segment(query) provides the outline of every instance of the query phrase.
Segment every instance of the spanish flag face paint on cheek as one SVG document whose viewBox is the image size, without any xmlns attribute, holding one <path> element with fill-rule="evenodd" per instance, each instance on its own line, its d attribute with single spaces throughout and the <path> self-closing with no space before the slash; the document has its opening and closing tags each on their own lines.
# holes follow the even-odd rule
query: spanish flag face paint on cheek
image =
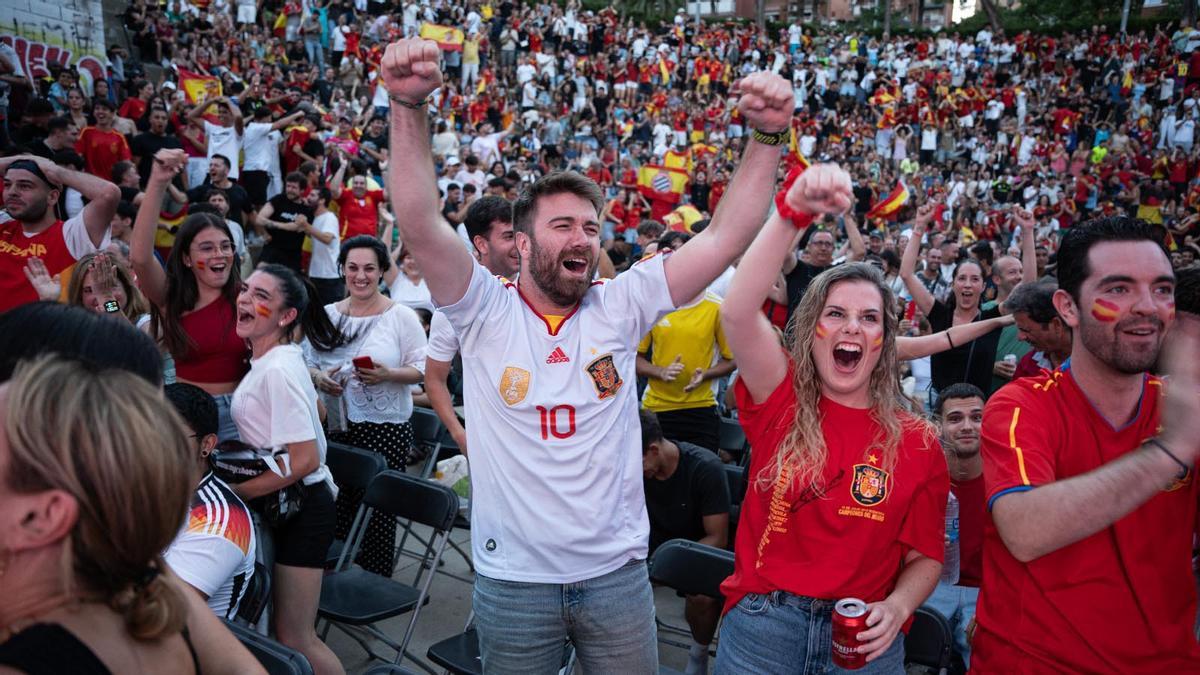
<svg viewBox="0 0 1200 675">
<path fill-rule="evenodd" d="M 202 260 L 196 260 L 194 264 L 196 268 L 197 269 L 202 270 L 206 269 L 206 265 L 204 261 Z"/>
<path fill-rule="evenodd" d="M 881 351 L 883 342 L 883 337 L 884 336 L 880 335 L 873 340 L 871 344 L 871 349 L 874 353 L 874 351 Z"/>
<path fill-rule="evenodd" d="M 268 317 L 271 313 L 269 308 L 262 304 L 256 304 L 255 307 L 256 313 L 260 316 L 264 317 Z"/>
<path fill-rule="evenodd" d="M 1174 321 L 1176 317 L 1176 307 L 1174 302 L 1168 303 L 1168 320 Z"/>
<path fill-rule="evenodd" d="M 1107 322 L 1112 322 L 1116 321 L 1119 315 L 1119 307 L 1114 303 L 1101 299 L 1095 299 L 1091 308 L 1091 313 L 1094 318 L 1100 321 Z"/>
<path fill-rule="evenodd" d="M 828 335 L 828 331 L 819 321 L 816 326 L 815 333 L 816 338 L 820 339 L 824 339 Z"/>
</svg>

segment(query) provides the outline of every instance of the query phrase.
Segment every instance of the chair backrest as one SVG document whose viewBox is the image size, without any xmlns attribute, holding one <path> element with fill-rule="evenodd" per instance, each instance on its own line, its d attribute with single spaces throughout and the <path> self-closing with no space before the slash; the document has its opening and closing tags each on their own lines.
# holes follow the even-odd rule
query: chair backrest
<svg viewBox="0 0 1200 675">
<path fill-rule="evenodd" d="M 433 410 L 415 406 L 409 420 L 412 427 L 415 441 L 432 447 L 438 443 L 442 434 L 443 426 L 440 419 Z"/>
<path fill-rule="evenodd" d="M 747 444 L 747 440 L 743 429 L 737 419 L 727 418 L 720 418 L 719 437 L 719 448 L 739 457 L 745 451 Z"/>
<path fill-rule="evenodd" d="M 440 531 L 450 531 L 460 506 L 458 494 L 446 486 L 389 469 L 378 475 L 368 488 L 363 503 L 376 511 L 373 517 L 377 517 L 380 513 L 426 525 Z"/>
<path fill-rule="evenodd" d="M 731 505 L 736 505 L 742 502 L 747 489 L 747 475 L 748 471 L 747 467 L 733 464 L 723 464 L 729 492 Z"/>
<path fill-rule="evenodd" d="M 237 624 L 227 621 L 226 625 L 242 644 L 247 647 L 265 669 L 269 675 L 313 675 L 313 671 L 308 661 L 301 653 Z"/>
<path fill-rule="evenodd" d="M 271 592 L 271 584 L 270 573 L 267 567 L 257 561 L 254 566 L 254 571 L 239 604 L 236 618 L 244 621 L 250 626 L 256 625 L 261 618 L 268 604 Z"/>
<path fill-rule="evenodd" d="M 722 600 L 720 584 L 734 572 L 734 553 L 683 539 L 673 539 L 659 546 L 652 557 L 649 573 L 651 579 L 687 595 L 703 595 Z"/>
<path fill-rule="evenodd" d="M 335 483 L 342 489 L 364 489 L 368 487 L 375 476 L 387 469 L 386 461 L 380 454 L 340 443 L 330 442 L 327 450 L 326 463 L 333 476 Z"/>
<path fill-rule="evenodd" d="M 919 607 L 914 614 L 912 625 L 905 639 L 905 662 L 941 669 L 950 667 L 953 644 L 953 636 L 951 626 L 944 616 L 936 610 L 928 607 Z"/>
</svg>

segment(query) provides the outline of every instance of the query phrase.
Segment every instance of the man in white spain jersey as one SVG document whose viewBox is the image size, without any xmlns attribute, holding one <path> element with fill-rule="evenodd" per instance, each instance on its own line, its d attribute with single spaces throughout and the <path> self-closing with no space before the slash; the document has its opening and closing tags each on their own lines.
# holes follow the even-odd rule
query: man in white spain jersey
<svg viewBox="0 0 1200 675">
<path fill-rule="evenodd" d="M 421 265 L 432 296 L 458 331 L 463 358 L 473 494 L 472 544 L 478 574 L 473 598 L 484 668 L 486 673 L 552 673 L 558 670 L 564 639 L 571 639 L 586 672 L 657 673 L 653 596 L 644 563 L 648 542 L 648 523 L 642 486 L 640 431 L 634 380 L 637 341 L 662 315 L 702 292 L 748 246 L 765 218 L 794 102 L 789 83 L 773 73 L 757 73 L 739 82 L 739 109 L 756 133 L 710 227 L 676 254 L 651 258 L 611 281 L 592 283 L 599 259 L 601 191 L 595 183 L 573 172 L 555 172 L 528 186 L 513 205 L 513 223 L 521 264 L 517 283 L 503 283 L 472 259 L 452 230 L 439 220 L 434 166 L 424 101 L 442 82 L 437 44 L 431 41 L 405 40 L 389 45 L 380 72 L 390 97 L 391 156 L 407 158 L 389 166 L 388 182 L 402 238 Z M 734 214 L 740 203 L 761 205 Z"/>
</svg>

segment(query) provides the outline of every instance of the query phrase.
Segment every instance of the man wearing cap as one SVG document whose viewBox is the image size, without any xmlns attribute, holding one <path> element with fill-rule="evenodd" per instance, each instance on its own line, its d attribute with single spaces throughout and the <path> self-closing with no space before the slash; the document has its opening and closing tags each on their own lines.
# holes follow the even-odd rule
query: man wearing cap
<svg viewBox="0 0 1200 675">
<path fill-rule="evenodd" d="M 6 214 L 0 215 L 0 281 L 0 314 L 12 308 L 38 299 L 36 291 L 26 276 L 25 269 L 30 257 L 40 258 L 51 276 L 61 276 L 65 288 L 71 269 L 79 258 L 107 245 L 108 231 L 120 198 L 120 189 L 109 181 L 58 166 L 46 159 L 29 155 L 0 158 L 0 171 L 3 175 L 3 198 Z M 65 222 L 56 218 L 55 207 L 65 186 L 79 191 L 87 204 L 78 215 Z"/>
<path fill-rule="evenodd" d="M 111 176 L 114 165 L 119 161 L 132 159 L 131 151 L 124 135 L 113 128 L 114 116 L 113 104 L 104 99 L 98 99 L 93 102 L 93 115 L 96 121 L 96 125 L 86 127 L 81 131 L 75 145 L 75 149 L 84 159 L 86 171 L 94 176 L 106 179 Z"/>
</svg>

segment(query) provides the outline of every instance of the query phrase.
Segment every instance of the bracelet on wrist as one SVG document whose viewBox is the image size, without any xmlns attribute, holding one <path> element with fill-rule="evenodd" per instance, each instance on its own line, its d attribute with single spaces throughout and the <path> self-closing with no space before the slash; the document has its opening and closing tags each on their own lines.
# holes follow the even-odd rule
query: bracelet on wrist
<svg viewBox="0 0 1200 675">
<path fill-rule="evenodd" d="M 1177 480 L 1183 480 L 1189 475 L 1191 468 L 1182 461 L 1157 437 L 1146 438 L 1145 444 L 1153 445 L 1159 449 L 1174 461 L 1180 467 L 1181 471 L 1176 477 Z"/>
<path fill-rule="evenodd" d="M 764 132 L 757 129 L 751 129 L 751 135 L 752 139 L 760 143 L 771 146 L 780 146 L 789 142 L 791 134 L 790 128 L 786 128 L 776 132 Z"/>
<path fill-rule="evenodd" d="M 389 94 L 389 100 L 403 107 L 415 110 L 423 109 L 429 103 L 429 99 L 428 97 L 416 102 L 410 102 L 393 94 Z"/>
</svg>

